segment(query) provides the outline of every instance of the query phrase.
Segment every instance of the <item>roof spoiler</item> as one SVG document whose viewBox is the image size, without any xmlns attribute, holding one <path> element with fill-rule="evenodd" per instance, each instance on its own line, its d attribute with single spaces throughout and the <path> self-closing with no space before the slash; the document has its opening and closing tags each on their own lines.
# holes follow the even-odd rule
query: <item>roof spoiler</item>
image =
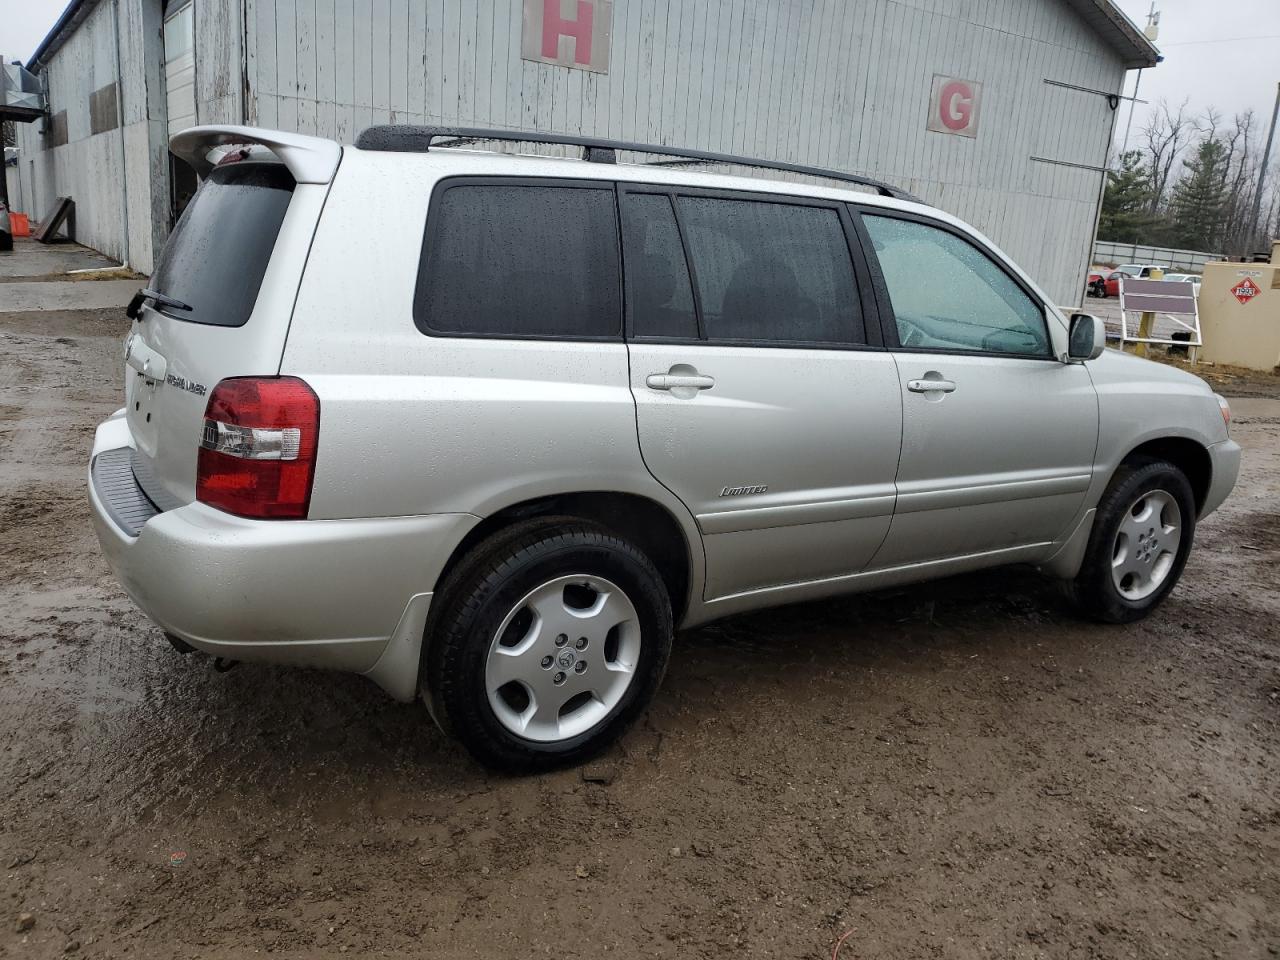
<svg viewBox="0 0 1280 960">
<path fill-rule="evenodd" d="M 238 145 L 260 145 L 267 148 L 281 160 L 297 182 L 323 184 L 332 180 L 341 156 L 341 148 L 335 141 L 310 136 L 243 126 L 220 125 L 190 127 L 172 137 L 169 146 L 171 152 L 192 166 L 200 177 L 206 177 L 220 158 L 209 159 L 210 152 L 219 147 Z"/>
</svg>

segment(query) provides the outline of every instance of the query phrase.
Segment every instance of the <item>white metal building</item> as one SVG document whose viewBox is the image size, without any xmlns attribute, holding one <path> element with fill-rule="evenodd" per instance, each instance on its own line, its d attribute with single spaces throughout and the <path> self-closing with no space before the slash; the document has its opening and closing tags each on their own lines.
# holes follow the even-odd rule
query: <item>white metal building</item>
<svg viewBox="0 0 1280 960">
<path fill-rule="evenodd" d="M 14 207 L 39 217 L 57 195 L 76 200 L 79 240 L 148 272 L 179 204 L 195 185 L 166 152 L 167 135 L 194 123 L 245 123 L 351 140 L 367 125 L 396 122 L 537 129 L 669 144 L 844 169 L 888 180 L 976 224 L 1019 261 L 1062 303 L 1079 302 L 1092 243 L 1103 175 L 1125 70 L 1155 65 L 1158 52 L 1108 0 L 167 0 L 74 0 L 26 66 L 47 83 L 49 117 L 19 129 L 21 157 L 12 191 Z"/>
</svg>

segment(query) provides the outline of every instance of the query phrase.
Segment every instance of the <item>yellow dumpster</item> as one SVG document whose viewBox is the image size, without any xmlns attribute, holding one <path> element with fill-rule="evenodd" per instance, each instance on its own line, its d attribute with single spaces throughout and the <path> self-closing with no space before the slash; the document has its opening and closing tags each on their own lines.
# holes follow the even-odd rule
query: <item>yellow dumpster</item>
<svg viewBox="0 0 1280 960">
<path fill-rule="evenodd" d="M 1270 263 L 1211 262 L 1205 265 L 1199 299 L 1200 318 L 1204 345 L 1200 351 L 1200 358 L 1215 363 L 1230 364 L 1268 372 L 1280 367 L 1280 240 L 1273 245 Z"/>
</svg>

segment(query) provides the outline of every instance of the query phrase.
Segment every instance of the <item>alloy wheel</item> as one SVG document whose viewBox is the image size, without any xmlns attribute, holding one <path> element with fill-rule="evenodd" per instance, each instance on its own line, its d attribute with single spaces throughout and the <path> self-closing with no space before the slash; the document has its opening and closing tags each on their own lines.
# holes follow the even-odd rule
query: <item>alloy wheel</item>
<svg viewBox="0 0 1280 960">
<path fill-rule="evenodd" d="M 485 665 L 485 687 L 491 709 L 502 726 L 515 735 L 534 742 L 553 743 L 583 734 L 605 719 L 620 702 L 633 681 L 640 654 L 641 634 L 636 608 L 621 588 L 603 577 L 581 574 L 554 578 L 532 590 L 508 611 L 491 642 Z"/>
<path fill-rule="evenodd" d="M 1141 601 L 1156 592 L 1168 578 L 1177 556 L 1182 534 L 1181 511 L 1174 497 L 1163 489 L 1143 493 L 1128 509 L 1117 533 L 1112 552 L 1112 580 L 1120 595 L 1130 601 Z"/>
</svg>

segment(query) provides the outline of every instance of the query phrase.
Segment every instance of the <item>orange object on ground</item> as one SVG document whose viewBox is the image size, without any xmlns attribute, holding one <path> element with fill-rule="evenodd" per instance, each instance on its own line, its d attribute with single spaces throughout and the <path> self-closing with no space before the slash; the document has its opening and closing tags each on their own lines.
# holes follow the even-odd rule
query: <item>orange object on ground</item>
<svg viewBox="0 0 1280 960">
<path fill-rule="evenodd" d="M 10 221 L 11 235 L 14 237 L 30 237 L 30 231 L 29 220 L 26 214 L 11 211 L 9 215 Z"/>
</svg>

